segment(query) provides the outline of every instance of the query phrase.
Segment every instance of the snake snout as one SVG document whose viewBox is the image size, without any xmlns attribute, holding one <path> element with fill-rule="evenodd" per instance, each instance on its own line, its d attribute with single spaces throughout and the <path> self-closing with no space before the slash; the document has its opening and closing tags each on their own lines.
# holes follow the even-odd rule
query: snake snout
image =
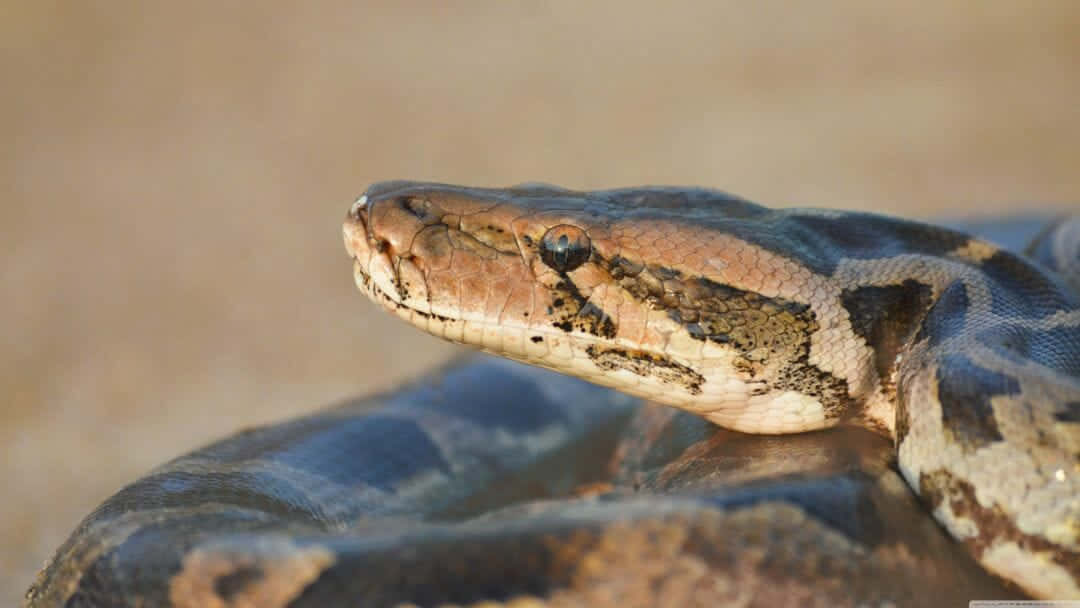
<svg viewBox="0 0 1080 608">
<path fill-rule="evenodd" d="M 350 208 L 342 226 L 345 249 L 349 255 L 355 259 L 361 259 L 367 257 L 370 252 L 366 215 L 367 196 L 365 195 L 357 199 Z"/>
<path fill-rule="evenodd" d="M 411 239 L 409 227 L 400 228 L 401 224 L 394 218 L 387 218 L 387 205 L 381 199 L 386 197 L 379 192 L 385 190 L 381 183 L 368 188 L 363 195 L 356 199 L 350 207 L 343 224 L 343 231 L 346 249 L 353 258 L 363 260 L 377 254 L 392 253 L 407 250 L 407 242 L 403 245 L 402 241 Z M 395 213 L 391 208 L 390 213 Z"/>
</svg>

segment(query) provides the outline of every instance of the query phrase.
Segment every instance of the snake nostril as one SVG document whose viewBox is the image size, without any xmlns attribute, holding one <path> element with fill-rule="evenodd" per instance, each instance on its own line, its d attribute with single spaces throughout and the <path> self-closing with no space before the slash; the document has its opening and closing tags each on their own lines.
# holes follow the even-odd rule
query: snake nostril
<svg viewBox="0 0 1080 608">
<path fill-rule="evenodd" d="M 430 204 L 427 200 L 410 196 L 399 198 L 399 203 L 404 210 L 421 220 L 425 220 L 430 215 Z"/>
</svg>

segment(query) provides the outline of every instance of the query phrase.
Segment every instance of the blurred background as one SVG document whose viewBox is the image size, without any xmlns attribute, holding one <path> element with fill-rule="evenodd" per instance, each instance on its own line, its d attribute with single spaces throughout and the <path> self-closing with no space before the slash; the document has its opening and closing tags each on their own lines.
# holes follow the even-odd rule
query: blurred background
<svg viewBox="0 0 1080 608">
<path fill-rule="evenodd" d="M 15 602 L 48 555 L 98 502 L 154 465 L 238 429 L 308 412 L 342 398 L 390 387 L 450 356 L 454 350 L 378 312 L 355 292 L 338 229 L 346 208 L 370 181 L 404 177 L 493 186 L 541 180 L 581 189 L 659 183 L 716 186 L 767 204 L 858 208 L 919 217 L 1003 214 L 1013 210 L 1080 210 L 1080 2 L 959 1 L 934 4 L 719 2 L 680 7 L 646 2 L 544 2 L 404 3 L 394 8 L 361 2 L 155 3 L 115 1 L 104 3 L 0 2 L 0 217 L 2 322 L 0 336 L 0 605 Z"/>
</svg>

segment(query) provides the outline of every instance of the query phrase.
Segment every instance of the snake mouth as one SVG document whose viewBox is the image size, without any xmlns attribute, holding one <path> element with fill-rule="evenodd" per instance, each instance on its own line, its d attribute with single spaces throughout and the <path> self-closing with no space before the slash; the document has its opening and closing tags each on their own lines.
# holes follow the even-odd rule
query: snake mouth
<svg viewBox="0 0 1080 608">
<path fill-rule="evenodd" d="M 413 309 L 404 300 L 401 293 L 397 289 L 391 290 L 383 288 L 379 284 L 366 269 L 362 261 L 354 255 L 353 260 L 353 267 L 354 281 L 357 288 L 371 299 L 378 302 L 387 310 L 396 311 L 403 309 Z M 390 279 L 391 285 L 400 285 L 399 280 Z"/>
<path fill-rule="evenodd" d="M 359 259 L 353 256 L 353 267 L 354 281 L 357 288 L 364 294 L 369 294 L 377 292 L 382 295 L 382 291 L 372 282 L 370 274 L 364 270 L 364 266 Z"/>
<path fill-rule="evenodd" d="M 435 318 L 442 322 L 449 322 L 456 319 L 435 313 L 428 295 L 426 282 L 413 260 L 396 256 L 390 257 L 383 254 L 375 254 L 368 259 L 378 266 L 372 271 L 359 256 L 353 256 L 353 266 L 354 282 L 359 291 L 388 311 L 414 323 L 413 314 L 425 319 Z"/>
</svg>

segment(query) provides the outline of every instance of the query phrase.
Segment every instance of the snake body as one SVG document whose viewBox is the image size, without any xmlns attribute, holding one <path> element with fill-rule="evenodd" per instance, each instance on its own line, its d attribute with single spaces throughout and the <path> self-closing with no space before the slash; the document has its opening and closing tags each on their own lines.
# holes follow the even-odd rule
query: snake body
<svg viewBox="0 0 1080 608">
<path fill-rule="evenodd" d="M 579 192 L 539 184 L 492 190 L 406 181 L 372 185 L 345 219 L 345 240 L 359 288 L 389 311 L 430 333 L 524 362 L 581 377 L 591 384 L 542 370 L 488 359 L 462 363 L 408 389 L 233 437 L 168 463 L 114 496 L 82 523 L 28 592 L 28 605 L 375 605 L 545 601 L 552 605 L 732 604 L 919 605 L 977 598 L 1080 596 L 1080 217 L 1049 224 L 1023 254 L 947 228 L 867 214 L 813 210 L 772 210 L 713 190 L 656 188 Z"/>
</svg>

